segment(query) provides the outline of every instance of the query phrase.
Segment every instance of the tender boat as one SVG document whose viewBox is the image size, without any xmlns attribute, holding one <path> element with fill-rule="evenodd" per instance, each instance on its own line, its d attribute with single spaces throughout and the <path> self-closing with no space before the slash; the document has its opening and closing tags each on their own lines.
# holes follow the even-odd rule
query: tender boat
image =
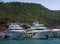
<svg viewBox="0 0 60 44">
<path fill-rule="evenodd" d="M 59 38 L 60 38 L 60 29 L 52 29 L 52 37 Z"/>
</svg>

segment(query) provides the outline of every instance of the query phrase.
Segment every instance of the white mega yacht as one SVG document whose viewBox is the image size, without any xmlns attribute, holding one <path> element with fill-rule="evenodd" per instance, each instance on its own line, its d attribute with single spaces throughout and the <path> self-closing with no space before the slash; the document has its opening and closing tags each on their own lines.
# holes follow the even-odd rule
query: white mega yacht
<svg viewBox="0 0 60 44">
<path fill-rule="evenodd" d="M 50 35 L 52 31 L 46 27 L 43 26 L 43 24 L 39 24 L 39 22 L 35 22 L 34 21 L 33 26 L 30 26 L 32 27 L 28 30 L 27 31 L 27 36 L 30 36 L 30 38 L 48 38 Z"/>
<path fill-rule="evenodd" d="M 25 33 L 26 33 L 24 29 L 23 31 L 23 28 L 17 23 L 10 23 L 9 26 L 8 31 L 7 29 L 8 34 L 7 35 L 11 38 L 13 39 L 14 37 L 15 39 L 19 37 L 20 38 L 24 38 L 25 37 Z"/>
</svg>

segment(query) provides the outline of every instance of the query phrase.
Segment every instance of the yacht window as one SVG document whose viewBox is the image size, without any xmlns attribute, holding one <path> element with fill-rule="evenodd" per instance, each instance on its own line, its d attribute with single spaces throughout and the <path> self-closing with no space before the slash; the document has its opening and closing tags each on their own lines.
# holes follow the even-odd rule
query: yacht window
<svg viewBox="0 0 60 44">
<path fill-rule="evenodd" d="M 16 25 L 15 27 L 17 27 Z"/>
<path fill-rule="evenodd" d="M 15 27 L 20 27 L 17 25 L 15 25 Z"/>
<path fill-rule="evenodd" d="M 34 29 L 37 30 L 45 30 L 43 29 Z"/>
<path fill-rule="evenodd" d="M 33 33 L 29 33 L 27 34 L 31 34 Z"/>
<path fill-rule="evenodd" d="M 15 26 L 10 26 L 13 27 Z"/>
</svg>

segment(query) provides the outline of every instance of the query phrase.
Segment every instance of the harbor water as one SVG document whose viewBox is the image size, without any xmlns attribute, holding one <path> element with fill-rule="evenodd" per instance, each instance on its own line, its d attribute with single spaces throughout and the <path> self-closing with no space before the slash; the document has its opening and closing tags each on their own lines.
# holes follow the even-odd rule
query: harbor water
<svg viewBox="0 0 60 44">
<path fill-rule="evenodd" d="M 52 38 L 50 39 L 34 39 L 22 40 L 0 40 L 0 44 L 60 44 L 60 38 Z"/>
</svg>

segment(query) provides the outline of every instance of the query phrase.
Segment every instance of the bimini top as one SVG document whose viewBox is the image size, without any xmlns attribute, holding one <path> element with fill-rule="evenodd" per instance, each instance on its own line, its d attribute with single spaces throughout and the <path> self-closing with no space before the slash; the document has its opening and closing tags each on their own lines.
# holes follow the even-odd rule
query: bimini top
<svg viewBox="0 0 60 44">
<path fill-rule="evenodd" d="M 16 23 L 12 23 L 10 24 L 8 29 L 24 29 L 18 24 Z"/>
</svg>

